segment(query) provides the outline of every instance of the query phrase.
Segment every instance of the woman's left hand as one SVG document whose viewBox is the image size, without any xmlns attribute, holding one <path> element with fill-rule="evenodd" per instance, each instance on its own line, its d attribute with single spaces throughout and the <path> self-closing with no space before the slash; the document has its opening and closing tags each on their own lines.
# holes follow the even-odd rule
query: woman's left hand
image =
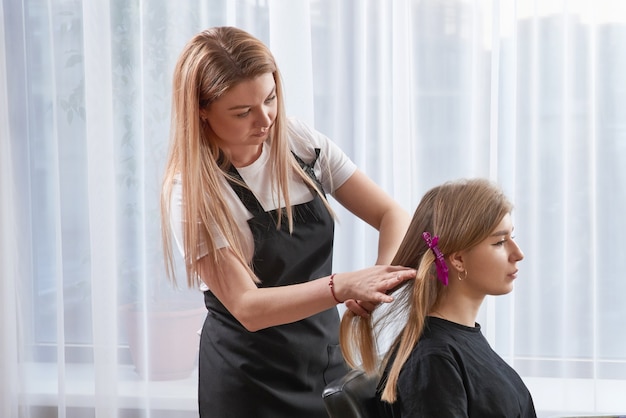
<svg viewBox="0 0 626 418">
<path fill-rule="evenodd" d="M 370 315 L 380 304 L 376 304 L 371 302 L 354 300 L 355 299 L 350 299 L 345 301 L 345 307 L 354 313 L 354 314 L 367 319 Z"/>
</svg>

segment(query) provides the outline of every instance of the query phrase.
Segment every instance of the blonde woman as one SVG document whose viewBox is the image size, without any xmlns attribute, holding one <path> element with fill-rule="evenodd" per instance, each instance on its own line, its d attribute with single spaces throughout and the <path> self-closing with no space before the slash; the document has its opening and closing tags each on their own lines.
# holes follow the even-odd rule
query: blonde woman
<svg viewBox="0 0 626 418">
<path fill-rule="evenodd" d="M 491 349 L 475 319 L 486 295 L 502 295 L 511 292 L 523 254 L 513 237 L 512 206 L 499 188 L 487 180 L 473 179 L 446 183 L 427 192 L 416 209 L 407 234 L 392 263 L 417 268 L 417 279 L 402 284 L 394 294 L 397 299 L 374 321 L 346 312 L 341 325 L 341 346 L 347 361 L 353 367 L 362 367 L 370 373 L 380 372 L 379 394 L 382 416 L 433 418 L 460 417 L 488 418 L 493 417 L 536 417 L 531 395 L 517 373 Z M 401 321 L 398 333 L 383 361 L 379 366 L 374 331 L 391 322 Z"/>
<path fill-rule="evenodd" d="M 231 27 L 216 27 L 195 35 L 183 49 L 174 71 L 171 148 L 162 191 L 162 219 L 166 259 L 171 277 L 173 243 L 184 253 L 188 285 L 202 287 L 208 312 L 201 334 L 198 396 L 200 416 L 219 417 L 326 418 L 321 395 L 325 384 L 347 371 L 338 346 L 339 316 L 335 305 L 342 303 L 357 314 L 366 316 L 376 304 L 393 300 L 386 291 L 415 276 L 415 270 L 387 265 L 402 239 L 410 216 L 360 171 L 338 147 L 326 137 L 297 120 L 286 119 L 280 75 L 273 56 L 265 45 L 245 31 Z M 380 232 L 377 266 L 354 272 L 331 273 L 334 218 L 326 193 Z"/>
</svg>

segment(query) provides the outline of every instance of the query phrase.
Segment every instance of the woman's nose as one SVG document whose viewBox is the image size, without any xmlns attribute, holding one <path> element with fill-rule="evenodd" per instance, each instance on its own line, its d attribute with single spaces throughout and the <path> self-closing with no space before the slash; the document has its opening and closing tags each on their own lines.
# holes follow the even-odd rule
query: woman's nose
<svg viewBox="0 0 626 418">
<path fill-rule="evenodd" d="M 256 124 L 256 125 L 260 127 L 269 127 L 270 124 L 271 126 L 272 120 L 271 115 L 269 110 L 263 109 L 258 113 Z"/>
<path fill-rule="evenodd" d="M 512 240 L 512 242 L 514 246 L 512 254 L 513 258 L 514 256 L 515 261 L 521 261 L 524 257 L 524 253 L 516 242 Z"/>
</svg>

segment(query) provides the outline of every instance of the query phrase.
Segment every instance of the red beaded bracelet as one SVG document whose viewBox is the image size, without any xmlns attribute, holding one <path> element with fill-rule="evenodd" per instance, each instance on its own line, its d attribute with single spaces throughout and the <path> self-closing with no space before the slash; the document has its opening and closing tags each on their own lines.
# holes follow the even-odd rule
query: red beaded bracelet
<svg viewBox="0 0 626 418">
<path fill-rule="evenodd" d="M 329 285 L 332 296 L 337 303 L 339 304 L 343 303 L 343 302 L 339 300 L 336 296 L 334 289 L 334 281 L 335 273 L 332 273 L 329 280 Z"/>
</svg>

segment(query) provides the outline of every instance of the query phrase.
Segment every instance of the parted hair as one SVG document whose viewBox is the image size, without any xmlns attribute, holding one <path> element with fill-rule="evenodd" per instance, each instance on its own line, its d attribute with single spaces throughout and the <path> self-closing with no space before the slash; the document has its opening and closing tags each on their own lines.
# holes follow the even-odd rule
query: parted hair
<svg viewBox="0 0 626 418">
<path fill-rule="evenodd" d="M 455 271 L 449 261 L 450 254 L 471 248 L 485 239 L 512 208 L 511 204 L 497 185 L 485 179 L 461 179 L 432 188 L 424 195 L 415 212 L 407 232 L 391 264 L 415 268 L 417 272 L 416 278 L 402 284 L 394 293 L 395 300 L 378 315 L 365 319 L 347 310 L 343 315 L 340 332 L 341 349 L 347 362 L 351 367 L 363 369 L 367 372 L 381 374 L 390 365 L 387 378 L 383 383 L 382 400 L 392 403 L 396 401 L 396 386 L 401 369 L 422 335 L 425 319 L 446 288 L 437 278 L 435 257 L 422 237 L 423 231 L 439 237 L 438 246 L 446 259 L 451 275 Z M 376 341 L 380 332 L 399 320 L 401 324 L 386 354 L 380 360 Z"/>
<path fill-rule="evenodd" d="M 281 78 L 275 59 L 266 45 L 245 31 L 234 27 L 214 27 L 198 33 L 184 47 L 178 59 L 173 73 L 170 147 L 161 191 L 161 225 L 167 276 L 175 280 L 174 275 L 170 218 L 172 189 L 175 182 L 180 181 L 182 189 L 183 244 L 188 287 L 196 287 L 200 282 L 198 259 L 202 256 L 198 243 L 204 241 L 211 261 L 209 274 L 222 274 L 214 236 L 217 232 L 224 237 L 234 254 L 246 268 L 252 280 L 258 281 L 245 257 L 240 233 L 223 194 L 223 177 L 239 182 L 227 172 L 231 164 L 229 154 L 218 146 L 214 133 L 208 123 L 202 119 L 201 112 L 239 83 L 270 73 L 276 83 L 277 113 L 267 140 L 271 147 L 269 159 L 272 172 L 272 187 L 276 200 L 285 204 L 285 211 L 278 211 L 277 228 L 285 216 L 291 231 L 293 227 L 290 199 L 287 184 L 290 173 L 294 173 L 313 189 L 318 190 L 290 153 Z"/>
</svg>

